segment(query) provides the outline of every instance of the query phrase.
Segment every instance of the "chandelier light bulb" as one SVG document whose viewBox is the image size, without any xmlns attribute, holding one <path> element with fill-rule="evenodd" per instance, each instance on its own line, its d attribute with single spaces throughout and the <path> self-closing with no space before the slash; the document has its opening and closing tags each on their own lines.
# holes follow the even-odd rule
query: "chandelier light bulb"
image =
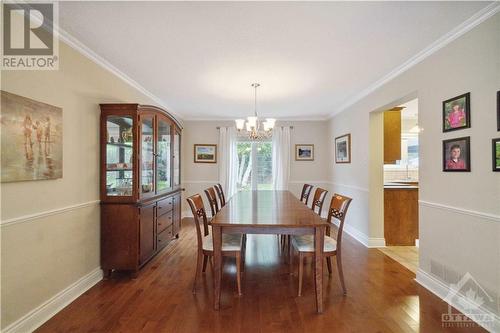
<svg viewBox="0 0 500 333">
<path fill-rule="evenodd" d="M 236 128 L 239 130 L 243 130 L 245 127 L 245 119 L 237 119 L 235 120 L 236 124 Z"/>
</svg>

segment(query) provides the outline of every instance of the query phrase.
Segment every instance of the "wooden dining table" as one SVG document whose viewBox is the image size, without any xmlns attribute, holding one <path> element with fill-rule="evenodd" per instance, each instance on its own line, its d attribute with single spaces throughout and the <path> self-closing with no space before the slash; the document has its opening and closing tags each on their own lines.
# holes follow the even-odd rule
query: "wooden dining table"
<svg viewBox="0 0 500 333">
<path fill-rule="evenodd" d="M 222 233 L 263 234 L 314 235 L 314 276 L 316 300 L 316 309 L 318 313 L 323 313 L 323 252 L 325 229 L 328 224 L 289 191 L 265 191 L 241 191 L 236 193 L 216 215 L 211 221 L 213 238 L 214 264 L 214 310 L 220 310 L 220 303 L 222 268 L 222 258 L 221 247 Z"/>
</svg>

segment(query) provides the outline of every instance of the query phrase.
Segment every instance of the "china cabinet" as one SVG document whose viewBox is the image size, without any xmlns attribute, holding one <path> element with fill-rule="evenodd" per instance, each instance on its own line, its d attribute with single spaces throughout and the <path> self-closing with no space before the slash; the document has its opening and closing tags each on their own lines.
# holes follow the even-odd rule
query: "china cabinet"
<svg viewBox="0 0 500 333">
<path fill-rule="evenodd" d="M 101 265 L 106 277 L 114 270 L 129 270 L 136 273 L 146 263 L 158 253 L 173 239 L 178 237 L 180 227 L 181 211 L 180 156 L 181 132 L 182 128 L 175 118 L 161 108 L 136 104 L 101 104 L 100 140 L 101 146 L 100 186 L 101 208 Z"/>
</svg>

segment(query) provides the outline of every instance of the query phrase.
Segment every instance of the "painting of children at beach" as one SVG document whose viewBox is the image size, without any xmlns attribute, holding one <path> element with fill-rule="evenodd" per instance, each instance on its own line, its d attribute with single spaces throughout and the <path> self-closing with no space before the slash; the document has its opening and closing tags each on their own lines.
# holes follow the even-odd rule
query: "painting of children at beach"
<svg viewBox="0 0 500 333">
<path fill-rule="evenodd" d="M 1 132 L 1 147 L 2 151 L 1 166 L 1 182 L 11 182 L 62 178 L 62 109 L 54 106 L 43 103 L 1 90 L 1 112 L 0 116 Z"/>
<path fill-rule="evenodd" d="M 470 93 L 466 93 L 443 102 L 443 132 L 446 132 L 470 127 Z"/>
</svg>

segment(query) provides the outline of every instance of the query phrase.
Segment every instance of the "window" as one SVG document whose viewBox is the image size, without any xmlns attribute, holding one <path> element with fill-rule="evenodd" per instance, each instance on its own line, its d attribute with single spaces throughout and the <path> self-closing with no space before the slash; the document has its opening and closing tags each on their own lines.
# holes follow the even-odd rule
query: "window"
<svg viewBox="0 0 500 333">
<path fill-rule="evenodd" d="M 238 164 L 237 190 L 271 190 L 272 186 L 272 142 L 237 142 Z"/>
</svg>

